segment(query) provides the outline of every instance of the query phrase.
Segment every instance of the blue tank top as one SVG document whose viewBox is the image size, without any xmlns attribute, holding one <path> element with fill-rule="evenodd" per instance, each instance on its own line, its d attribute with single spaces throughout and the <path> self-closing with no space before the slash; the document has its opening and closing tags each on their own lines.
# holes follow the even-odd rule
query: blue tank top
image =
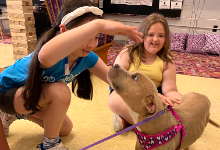
<svg viewBox="0 0 220 150">
<path fill-rule="evenodd" d="M 97 63 L 98 59 L 98 55 L 93 52 L 91 52 L 85 57 L 80 57 L 76 60 L 75 65 L 71 68 L 73 69 L 69 70 L 68 57 L 66 57 L 58 62 L 53 66 L 50 68 L 43 70 L 42 68 L 41 73 L 41 78 L 42 82 L 47 82 L 47 83 L 51 82 L 55 82 L 59 81 L 67 84 L 71 82 L 78 75 L 85 70 L 91 68 Z M 28 75 L 29 66 L 34 52 L 29 55 L 18 60 L 12 65 L 7 68 L 1 73 L 0 74 L 0 83 L 3 87 L 5 92 L 6 91 L 13 88 L 23 86 Z M 0 94 L 3 92 L 1 88 L 0 89 Z"/>
</svg>

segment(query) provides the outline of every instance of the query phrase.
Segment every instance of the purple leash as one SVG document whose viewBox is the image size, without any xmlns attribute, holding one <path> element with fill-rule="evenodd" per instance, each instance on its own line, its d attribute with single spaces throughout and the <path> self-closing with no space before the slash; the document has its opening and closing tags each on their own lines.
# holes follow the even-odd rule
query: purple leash
<svg viewBox="0 0 220 150">
<path fill-rule="evenodd" d="M 165 113 L 166 110 L 165 109 L 155 115 L 144 120 L 138 123 L 133 125 L 118 132 L 114 134 L 103 139 L 92 144 L 81 149 L 79 150 L 85 150 L 90 148 L 101 143 L 114 137 L 119 135 L 132 129 L 145 123 Z"/>
</svg>

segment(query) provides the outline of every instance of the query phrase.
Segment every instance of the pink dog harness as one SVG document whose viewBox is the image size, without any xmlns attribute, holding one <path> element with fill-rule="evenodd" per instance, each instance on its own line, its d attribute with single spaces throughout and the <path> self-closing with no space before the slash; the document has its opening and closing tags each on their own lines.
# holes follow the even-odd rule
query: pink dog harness
<svg viewBox="0 0 220 150">
<path fill-rule="evenodd" d="M 149 150 L 158 146 L 163 145 L 161 144 L 163 141 L 163 144 L 167 142 L 173 138 L 170 138 L 170 136 L 176 134 L 181 130 L 182 132 L 181 144 L 177 150 L 179 150 L 181 146 L 183 138 L 185 135 L 185 131 L 180 119 L 170 106 L 167 106 L 168 109 L 164 109 L 158 113 L 151 117 L 147 118 L 144 120 L 122 130 L 116 133 L 98 141 L 85 147 L 79 150 L 86 150 L 90 148 L 103 142 L 112 138 L 128 131 L 135 128 L 136 134 L 140 133 L 138 134 L 141 136 L 143 135 L 143 138 L 145 142 L 142 142 L 147 146 L 143 147 L 145 150 L 148 149 L 150 149 Z M 164 135 L 162 135 L 163 133 L 158 135 L 149 136 L 149 138 L 151 140 L 146 141 L 146 138 L 148 138 L 148 136 L 144 135 L 136 130 L 136 126 L 137 127 L 159 116 L 165 113 L 168 110 L 170 110 L 172 113 L 177 119 L 180 123 L 176 126 L 174 126 L 170 129 L 169 130 L 164 132 L 164 133 L 165 134 L 170 131 L 170 134 Z M 150 141 L 150 147 L 144 143 L 147 142 Z M 166 140 L 168 137 L 170 139 L 168 140 Z M 157 142 L 153 140 L 157 140 L 159 142 Z M 169 136 L 166 135 L 171 135 Z M 157 143 L 159 144 L 154 144 Z M 166 137 L 166 139 L 164 138 Z M 161 140 L 158 140 L 159 139 Z"/>
<path fill-rule="evenodd" d="M 135 128 L 134 129 L 136 134 L 138 138 L 140 143 L 144 149 L 145 150 L 150 150 L 154 148 L 164 144 L 168 142 L 175 137 L 180 130 L 181 130 L 182 135 L 181 138 L 181 142 L 179 148 L 176 149 L 179 150 L 182 144 L 183 139 L 185 135 L 185 132 L 184 127 L 182 123 L 180 118 L 178 116 L 174 111 L 172 108 L 173 107 L 168 106 L 168 107 L 171 112 L 176 118 L 179 122 L 179 124 L 177 125 L 172 126 L 171 128 L 164 132 L 160 134 L 154 135 L 145 135 L 139 131 Z"/>
</svg>

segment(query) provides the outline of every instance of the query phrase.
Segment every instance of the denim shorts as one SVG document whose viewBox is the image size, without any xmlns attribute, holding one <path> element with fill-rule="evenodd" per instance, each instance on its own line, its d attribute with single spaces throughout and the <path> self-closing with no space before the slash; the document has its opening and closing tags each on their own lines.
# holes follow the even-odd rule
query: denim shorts
<svg viewBox="0 0 220 150">
<path fill-rule="evenodd" d="M 1 95 L 0 96 L 0 110 L 5 113 L 13 115 L 19 114 L 15 111 L 14 105 L 14 101 L 15 95 L 19 87 L 14 87 L 16 88 L 13 88 L 5 92 Z"/>
</svg>

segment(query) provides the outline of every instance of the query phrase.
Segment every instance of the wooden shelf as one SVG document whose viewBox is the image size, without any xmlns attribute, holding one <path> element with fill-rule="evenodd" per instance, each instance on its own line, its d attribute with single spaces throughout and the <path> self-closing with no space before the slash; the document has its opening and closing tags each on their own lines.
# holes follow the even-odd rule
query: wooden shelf
<svg viewBox="0 0 220 150">
<path fill-rule="evenodd" d="M 109 48 L 116 42 L 113 41 L 109 43 L 107 43 L 94 49 L 93 52 L 97 54 L 104 62 L 106 65 L 108 61 L 107 56 Z"/>
</svg>

